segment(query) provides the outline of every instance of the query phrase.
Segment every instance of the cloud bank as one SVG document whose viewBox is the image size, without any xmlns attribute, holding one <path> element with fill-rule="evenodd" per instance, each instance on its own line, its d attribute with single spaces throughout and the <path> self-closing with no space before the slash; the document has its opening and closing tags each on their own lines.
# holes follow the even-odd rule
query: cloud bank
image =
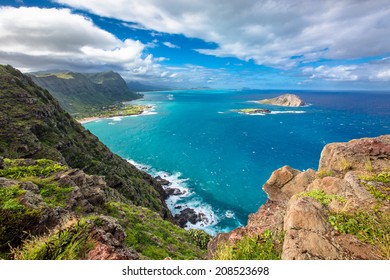
<svg viewBox="0 0 390 280">
<path fill-rule="evenodd" d="M 141 2 L 134 0 L 118 0 L 109 2 L 105 0 L 54 0 L 59 3 L 86 10 L 96 14 L 136 23 L 148 29 L 166 33 L 183 34 L 188 37 L 194 37 L 219 44 L 216 49 L 199 49 L 199 53 L 223 57 L 236 57 L 243 60 L 252 60 L 258 64 L 284 69 L 289 69 L 300 63 L 306 63 L 323 59 L 351 59 L 383 55 L 390 53 L 390 2 L 386 0 L 365 1 L 355 0 L 347 0 L 343 1 L 331 0 L 318 1 L 312 0 L 293 1 L 287 0 L 267 0 L 263 1 L 243 0 L 217 1 L 145 0 Z"/>
<path fill-rule="evenodd" d="M 121 41 L 112 34 L 95 26 L 89 18 L 74 14 L 68 9 L 48 9 L 33 7 L 29 8 L 25 7 L 18 8 L 8 7 L 0 7 L 0 58 L 2 62 L 10 63 L 27 71 L 52 68 L 85 69 L 105 68 L 129 71 L 135 74 L 143 74 L 155 68 L 154 60 L 151 55 L 144 57 L 143 52 L 145 47 L 141 42 L 128 39 Z"/>
</svg>

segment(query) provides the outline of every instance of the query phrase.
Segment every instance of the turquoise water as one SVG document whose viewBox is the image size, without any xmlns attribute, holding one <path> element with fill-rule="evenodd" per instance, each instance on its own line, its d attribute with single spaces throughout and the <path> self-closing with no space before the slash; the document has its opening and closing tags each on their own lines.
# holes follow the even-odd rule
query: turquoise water
<svg viewBox="0 0 390 280">
<path fill-rule="evenodd" d="M 189 226 L 203 228 L 212 234 L 230 230 L 246 223 L 248 214 L 255 212 L 266 199 L 262 186 L 274 170 L 284 165 L 289 165 L 297 169 L 317 168 L 321 150 L 326 143 L 349 140 L 354 138 L 371 137 L 390 133 L 390 93 L 340 92 L 296 92 L 311 106 L 296 108 L 288 108 L 251 103 L 250 101 L 273 97 L 283 92 L 275 91 L 227 91 L 205 90 L 203 91 L 178 91 L 146 93 L 144 100 L 135 102 L 141 104 L 154 104 L 154 111 L 145 115 L 101 120 L 85 124 L 86 128 L 96 135 L 110 148 L 125 159 L 131 160 L 151 174 L 166 177 L 177 187 L 186 191 L 186 195 L 170 197 L 168 204 L 173 213 L 180 212 L 174 207 L 189 207 L 206 214 L 207 221 Z M 274 114 L 260 115 L 242 115 L 231 110 L 241 108 L 269 108 Z"/>
</svg>

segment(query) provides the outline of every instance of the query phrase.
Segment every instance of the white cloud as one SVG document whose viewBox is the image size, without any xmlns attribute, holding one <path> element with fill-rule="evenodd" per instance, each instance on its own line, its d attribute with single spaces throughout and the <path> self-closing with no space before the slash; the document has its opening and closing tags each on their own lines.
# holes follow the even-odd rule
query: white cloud
<svg viewBox="0 0 390 280">
<path fill-rule="evenodd" d="M 388 70 L 383 70 L 379 71 L 373 76 L 371 76 L 372 81 L 373 80 L 386 81 L 390 81 L 390 69 L 386 69 Z"/>
<path fill-rule="evenodd" d="M 170 42 L 163 42 L 162 44 L 169 48 L 180 48 L 180 47 Z"/>
<path fill-rule="evenodd" d="M 322 65 L 315 68 L 311 67 L 307 67 L 302 70 L 303 74 L 308 75 L 310 79 L 322 79 L 336 81 L 355 81 L 359 79 L 358 75 L 354 73 L 354 69 L 355 71 L 358 67 L 354 65 L 345 66 L 343 65 L 332 67 Z"/>
<path fill-rule="evenodd" d="M 390 6 L 388 0 L 363 1 L 351 0 L 340 1 L 336 0 L 315 1 L 311 0 L 294 1 L 286 0 L 270 0 L 258 1 L 248 0 L 206 1 L 156 0 L 118 0 L 114 1 L 98 0 L 54 0 L 60 3 L 87 10 L 96 14 L 120 19 L 137 23 L 154 31 L 181 34 L 202 39 L 209 42 L 216 42 L 219 48 L 198 50 L 200 53 L 224 57 L 237 57 L 243 60 L 253 60 L 258 64 L 282 68 L 289 68 L 294 66 L 299 62 L 305 62 L 316 61 L 321 58 L 332 59 L 347 59 L 383 55 L 390 52 Z"/>
<path fill-rule="evenodd" d="M 338 81 L 342 82 L 355 81 L 361 81 L 390 82 L 390 58 L 382 58 L 384 59 L 374 60 L 365 63 L 357 64 L 344 65 L 332 66 L 323 65 L 316 67 L 304 67 L 302 70 L 302 74 L 308 77 L 307 81 L 311 80 L 322 79 L 330 81 Z"/>
<path fill-rule="evenodd" d="M 105 67 L 117 70 L 128 71 L 135 74 L 142 74 L 155 67 L 155 61 L 151 55 L 144 57 L 143 53 L 145 46 L 141 42 L 128 39 L 124 41 L 118 39 L 114 35 L 95 26 L 90 19 L 73 13 L 68 9 L 46 9 L 34 7 L 30 8 L 24 7 L 19 8 L 7 7 L 0 7 L 0 61 L 14 65 L 25 70 L 38 70 L 54 68 L 83 69 Z"/>
</svg>

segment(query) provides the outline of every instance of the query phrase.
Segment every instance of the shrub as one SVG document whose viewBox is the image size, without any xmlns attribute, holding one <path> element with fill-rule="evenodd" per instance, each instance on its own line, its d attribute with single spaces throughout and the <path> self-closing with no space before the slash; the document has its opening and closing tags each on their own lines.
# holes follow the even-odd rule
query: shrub
<svg viewBox="0 0 390 280">
<path fill-rule="evenodd" d="M 245 236 L 240 240 L 232 244 L 225 244 L 219 247 L 213 259 L 220 260 L 277 260 L 281 259 L 281 250 L 276 249 L 275 243 L 280 243 L 283 241 L 277 238 L 276 238 L 271 230 L 265 230 L 261 235 L 249 236 Z"/>
</svg>

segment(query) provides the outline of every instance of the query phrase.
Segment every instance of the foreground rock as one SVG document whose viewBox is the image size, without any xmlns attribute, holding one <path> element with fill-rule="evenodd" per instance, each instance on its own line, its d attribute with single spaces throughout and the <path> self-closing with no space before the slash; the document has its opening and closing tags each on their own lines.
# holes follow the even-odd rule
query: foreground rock
<svg viewBox="0 0 390 280">
<path fill-rule="evenodd" d="M 256 102 L 263 104 L 267 104 L 280 106 L 295 107 L 303 106 L 306 104 L 305 103 L 299 96 L 292 94 L 284 94 L 282 95 L 274 98 L 268 99 L 266 99 L 258 101 Z"/>
<path fill-rule="evenodd" d="M 266 204 L 262 205 L 257 213 L 250 215 L 247 226 L 229 232 L 217 235 L 209 244 L 209 258 L 219 258 L 221 249 L 225 246 L 237 246 L 243 238 L 256 237 L 258 240 L 265 231 L 271 231 L 274 237 L 283 236 L 277 240 L 274 238 L 275 248 L 281 259 L 292 260 L 327 259 L 389 259 L 390 215 L 390 135 L 386 135 L 375 138 L 366 138 L 354 140 L 347 143 L 335 143 L 326 145 L 321 155 L 319 172 L 309 169 L 303 172 L 286 166 L 274 171 L 263 187 L 268 196 Z"/>
</svg>

